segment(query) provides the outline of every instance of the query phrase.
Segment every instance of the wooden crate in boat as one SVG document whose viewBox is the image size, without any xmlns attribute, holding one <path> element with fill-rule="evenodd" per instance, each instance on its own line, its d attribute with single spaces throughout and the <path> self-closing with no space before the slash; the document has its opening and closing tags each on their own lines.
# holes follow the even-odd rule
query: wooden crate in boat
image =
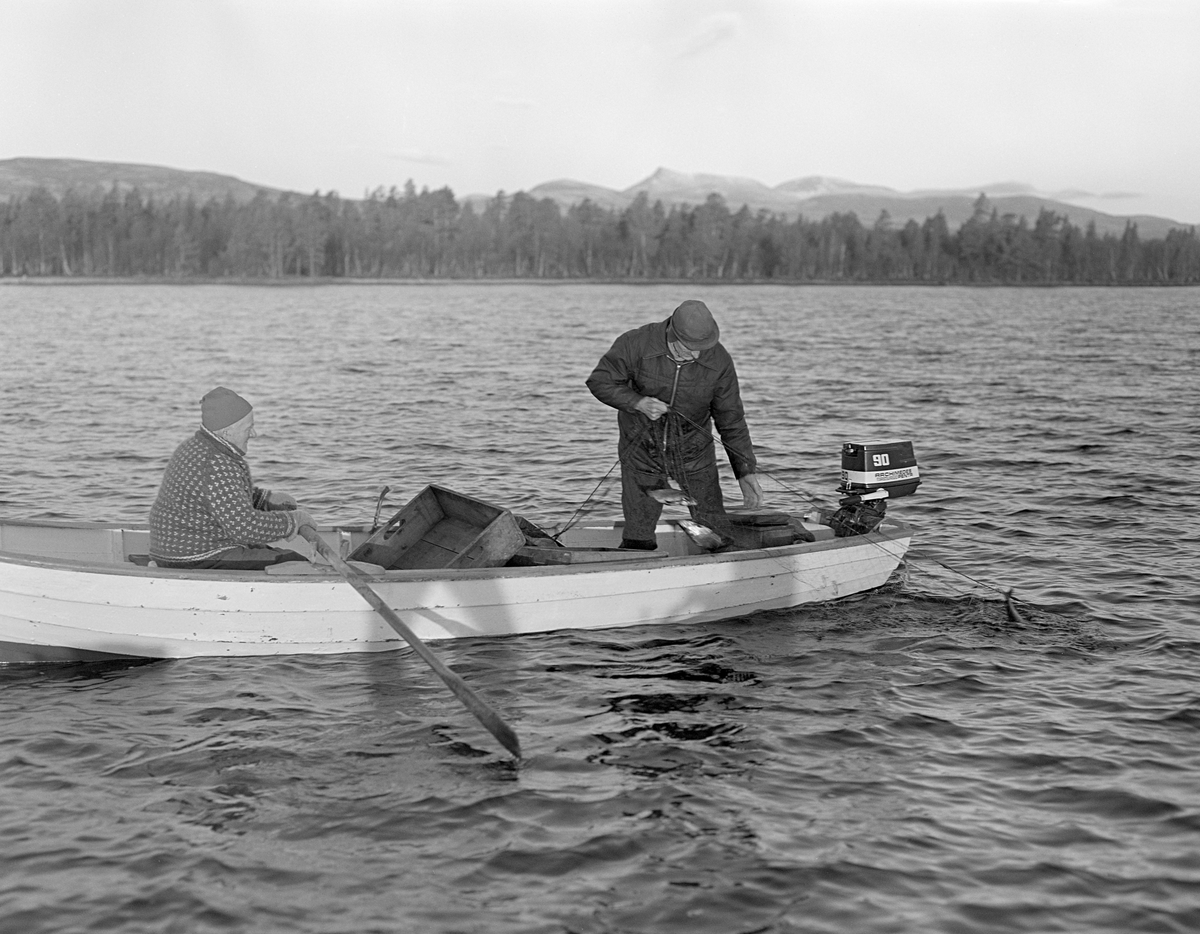
<svg viewBox="0 0 1200 934">
<path fill-rule="evenodd" d="M 351 559 L 379 565 L 387 569 L 477 568 L 503 566 L 525 543 L 525 536 L 510 511 L 436 485 L 429 485 L 350 555 Z"/>
</svg>

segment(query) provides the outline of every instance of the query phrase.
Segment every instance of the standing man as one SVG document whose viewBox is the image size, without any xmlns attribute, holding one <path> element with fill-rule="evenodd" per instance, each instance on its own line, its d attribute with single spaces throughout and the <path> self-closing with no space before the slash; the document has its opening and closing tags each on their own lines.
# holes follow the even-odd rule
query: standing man
<svg viewBox="0 0 1200 934">
<path fill-rule="evenodd" d="M 742 405 L 737 375 L 730 355 L 719 342 L 719 327 L 703 301 L 685 300 L 666 321 L 648 324 L 620 335 L 587 380 L 588 388 L 598 400 L 617 409 L 624 517 L 623 548 L 654 550 L 657 546 L 655 530 L 663 505 L 651 492 L 670 488 L 669 477 L 693 500 L 692 517 L 728 537 L 711 425 L 716 425 L 747 507 L 760 506 L 763 492 L 756 474 L 756 461 Z"/>
<path fill-rule="evenodd" d="M 293 537 L 303 525 L 316 526 L 312 518 L 290 495 L 274 493 L 254 486 L 245 456 L 249 439 L 255 437 L 253 406 L 233 391 L 220 386 L 202 397 L 200 429 L 176 449 L 167 467 L 156 501 L 150 512 L 150 558 L 160 567 L 200 569 L 257 570 L 285 561 L 308 560 L 303 554 L 268 546 L 270 542 Z"/>
</svg>

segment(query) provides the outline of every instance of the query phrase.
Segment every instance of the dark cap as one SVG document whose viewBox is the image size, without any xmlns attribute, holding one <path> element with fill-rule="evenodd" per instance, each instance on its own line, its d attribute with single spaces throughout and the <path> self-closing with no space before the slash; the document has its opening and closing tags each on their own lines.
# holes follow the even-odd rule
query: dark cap
<svg viewBox="0 0 1200 934">
<path fill-rule="evenodd" d="M 201 401 L 202 425 L 211 431 L 220 430 L 239 421 L 250 413 L 252 406 L 236 393 L 224 387 L 217 387 L 205 395 Z"/>
<path fill-rule="evenodd" d="M 716 345 L 719 339 L 719 327 L 705 304 L 697 300 L 686 300 L 672 314 L 670 323 L 676 339 L 692 350 L 697 351 L 706 350 Z"/>
</svg>

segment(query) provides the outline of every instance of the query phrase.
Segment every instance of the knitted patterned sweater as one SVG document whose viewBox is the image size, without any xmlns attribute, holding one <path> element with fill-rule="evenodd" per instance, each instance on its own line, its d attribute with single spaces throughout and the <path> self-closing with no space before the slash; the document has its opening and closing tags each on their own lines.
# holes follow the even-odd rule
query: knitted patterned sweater
<svg viewBox="0 0 1200 934">
<path fill-rule="evenodd" d="M 269 491 L 253 486 L 248 464 L 238 450 L 204 428 L 177 447 L 168 465 L 156 500 L 150 511 L 150 557 L 178 561 L 200 561 L 237 546 L 259 546 L 294 535 L 297 529 L 296 512 L 268 504 Z"/>
</svg>

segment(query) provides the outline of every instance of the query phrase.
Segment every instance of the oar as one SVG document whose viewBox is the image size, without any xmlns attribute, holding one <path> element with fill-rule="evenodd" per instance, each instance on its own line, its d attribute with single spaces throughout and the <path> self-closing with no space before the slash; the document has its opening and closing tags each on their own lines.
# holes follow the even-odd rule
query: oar
<svg viewBox="0 0 1200 934">
<path fill-rule="evenodd" d="M 303 526 L 299 531 L 396 632 L 401 635 L 500 744 L 516 758 L 521 756 L 519 741 L 515 733 L 494 710 L 478 697 L 460 677 L 443 664 L 398 615 L 369 585 L 366 581 L 327 544 L 311 526 Z"/>
</svg>

